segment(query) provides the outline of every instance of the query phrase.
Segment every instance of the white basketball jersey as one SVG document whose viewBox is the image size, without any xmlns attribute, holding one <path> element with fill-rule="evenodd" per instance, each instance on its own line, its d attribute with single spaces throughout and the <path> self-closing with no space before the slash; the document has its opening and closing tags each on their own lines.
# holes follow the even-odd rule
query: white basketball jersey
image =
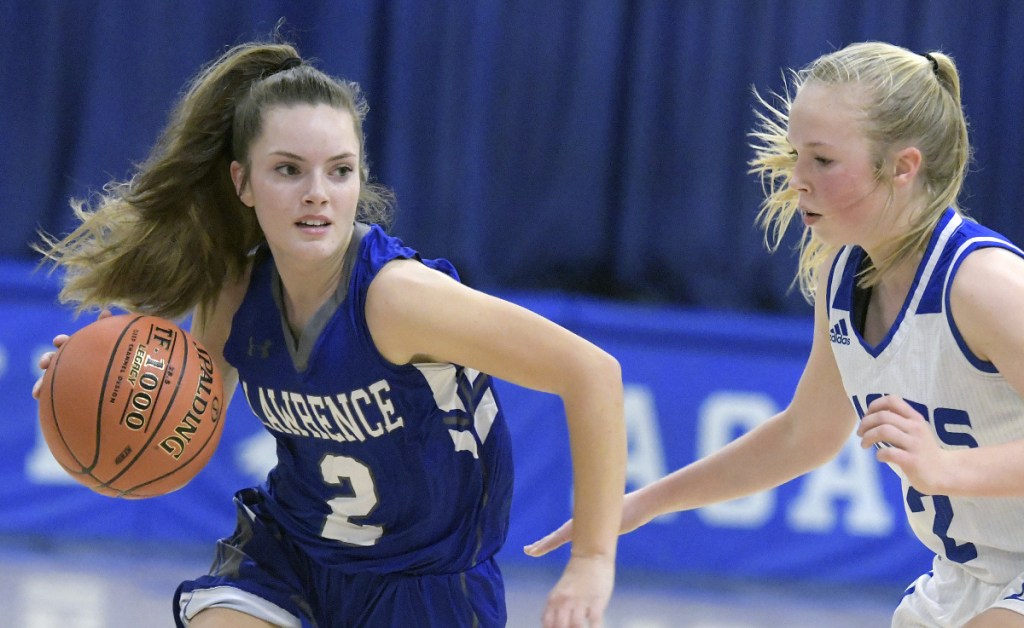
<svg viewBox="0 0 1024 628">
<path fill-rule="evenodd" d="M 988 446 L 1024 438 L 1024 402 L 991 363 L 979 360 L 966 346 L 949 312 L 949 288 L 963 258 L 980 247 L 1003 247 L 1024 257 L 1024 253 L 1002 236 L 971 221 L 948 209 L 934 232 L 903 307 L 885 338 L 876 347 L 865 343 L 852 319 L 856 275 L 865 254 L 859 247 L 845 247 L 839 254 L 828 276 L 828 310 L 831 343 L 848 396 L 861 416 L 874 398 L 890 394 L 904 398 L 928 420 L 938 442 L 945 449 Z M 935 553 L 959 564 L 983 582 L 1005 582 L 1024 571 L 1024 498 L 969 498 L 922 494 L 911 486 L 898 467 L 891 465 L 902 480 L 905 508 L 911 527 L 920 540 Z"/>
</svg>

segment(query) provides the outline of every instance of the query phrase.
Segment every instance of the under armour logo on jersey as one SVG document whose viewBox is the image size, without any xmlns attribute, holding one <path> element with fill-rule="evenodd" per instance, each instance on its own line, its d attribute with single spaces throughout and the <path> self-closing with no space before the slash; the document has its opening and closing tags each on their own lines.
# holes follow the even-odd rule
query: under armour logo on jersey
<svg viewBox="0 0 1024 628">
<path fill-rule="evenodd" d="M 831 328 L 830 337 L 832 343 L 844 345 L 850 345 L 851 343 L 847 328 L 846 320 L 842 319 L 836 325 Z"/>
<path fill-rule="evenodd" d="M 272 344 L 271 340 L 264 340 L 261 344 L 257 344 L 252 336 L 250 336 L 248 342 L 248 355 L 251 357 L 257 357 L 257 352 L 259 353 L 258 358 L 265 359 L 269 358 L 269 351 Z"/>
</svg>

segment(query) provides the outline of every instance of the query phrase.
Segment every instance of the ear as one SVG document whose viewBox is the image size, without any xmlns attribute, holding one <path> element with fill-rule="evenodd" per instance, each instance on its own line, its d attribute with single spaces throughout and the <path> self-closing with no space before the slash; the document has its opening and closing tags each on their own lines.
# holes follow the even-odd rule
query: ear
<svg viewBox="0 0 1024 628">
<path fill-rule="evenodd" d="M 922 162 L 922 156 L 920 150 L 914 146 L 909 146 L 896 152 L 894 156 L 894 183 L 898 185 L 900 184 L 907 185 L 913 182 L 916 178 Z"/>
<path fill-rule="evenodd" d="M 242 203 L 251 208 L 255 206 L 252 198 L 251 189 L 246 180 L 244 167 L 237 161 L 232 161 L 230 165 L 230 173 L 237 194 Z"/>
</svg>

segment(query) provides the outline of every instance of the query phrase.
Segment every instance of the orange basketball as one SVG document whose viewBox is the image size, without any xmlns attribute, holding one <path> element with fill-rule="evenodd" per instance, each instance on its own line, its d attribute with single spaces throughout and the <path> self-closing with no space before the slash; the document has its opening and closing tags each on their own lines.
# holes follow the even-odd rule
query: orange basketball
<svg viewBox="0 0 1024 628">
<path fill-rule="evenodd" d="M 221 377 L 206 349 L 179 326 L 163 318 L 141 315 L 121 315 L 103 318 L 77 331 L 58 349 L 44 375 L 39 400 L 39 416 L 42 433 L 53 456 L 72 477 L 97 492 L 113 497 L 144 498 L 162 495 L 183 487 L 208 463 L 221 437 L 223 398 Z"/>
</svg>

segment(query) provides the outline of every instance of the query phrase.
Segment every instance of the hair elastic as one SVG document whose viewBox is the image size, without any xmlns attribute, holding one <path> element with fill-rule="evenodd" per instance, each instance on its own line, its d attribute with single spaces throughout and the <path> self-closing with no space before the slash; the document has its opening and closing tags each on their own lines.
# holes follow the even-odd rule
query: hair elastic
<svg viewBox="0 0 1024 628">
<path fill-rule="evenodd" d="M 933 57 L 931 53 L 924 53 L 923 55 L 927 60 L 931 62 L 933 73 L 938 74 L 939 70 L 939 66 L 937 60 Z"/>
</svg>

